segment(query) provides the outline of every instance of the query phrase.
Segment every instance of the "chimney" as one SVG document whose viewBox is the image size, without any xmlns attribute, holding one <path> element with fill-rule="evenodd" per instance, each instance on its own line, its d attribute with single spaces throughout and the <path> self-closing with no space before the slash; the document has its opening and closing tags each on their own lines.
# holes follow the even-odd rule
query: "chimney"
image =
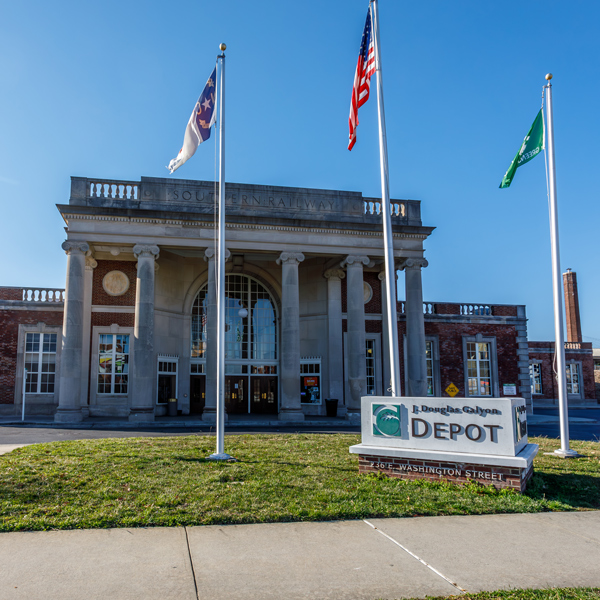
<svg viewBox="0 0 600 600">
<path fill-rule="evenodd" d="M 567 273 L 563 273 L 563 277 L 565 300 L 565 305 L 567 329 L 567 342 L 583 343 L 582 337 L 579 307 L 576 273 L 571 271 L 571 269 L 567 269 Z"/>
</svg>

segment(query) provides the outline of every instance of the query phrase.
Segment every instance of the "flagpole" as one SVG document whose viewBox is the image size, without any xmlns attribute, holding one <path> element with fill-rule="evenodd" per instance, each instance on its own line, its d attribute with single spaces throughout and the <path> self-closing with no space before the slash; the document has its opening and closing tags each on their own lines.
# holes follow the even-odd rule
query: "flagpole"
<svg viewBox="0 0 600 600">
<path fill-rule="evenodd" d="M 221 63 L 219 89 L 219 218 L 218 222 L 217 289 L 217 382 L 216 439 L 216 453 L 210 455 L 209 459 L 216 460 L 228 460 L 233 458 L 224 452 L 224 444 L 225 400 L 224 396 L 225 348 L 224 330 L 225 312 L 225 173 L 225 115 L 224 109 L 225 103 L 225 57 L 226 44 L 220 44 L 221 55 L 217 55 Z"/>
<path fill-rule="evenodd" d="M 375 41 L 375 65 L 377 80 L 377 97 L 379 132 L 380 165 L 382 194 L 382 208 L 385 263 L 386 294 L 391 383 L 391 395 L 397 397 L 401 395 L 400 380 L 398 338 L 396 302 L 396 274 L 394 258 L 390 208 L 388 159 L 384 104 L 383 95 L 382 71 L 380 47 L 378 8 L 377 0 L 371 0 L 371 10 Z"/>
<path fill-rule="evenodd" d="M 561 448 L 554 453 L 562 457 L 575 457 L 579 454 L 569 448 L 569 432 L 566 378 L 566 368 L 562 313 L 562 280 L 560 266 L 560 258 L 557 209 L 557 197 L 555 163 L 553 127 L 552 90 L 551 80 L 553 74 L 546 74 L 546 95 L 547 151 L 549 179 L 548 183 L 549 191 L 549 202 L 552 266 L 555 337 L 555 351 L 557 359 L 557 376 L 558 384 Z"/>
</svg>

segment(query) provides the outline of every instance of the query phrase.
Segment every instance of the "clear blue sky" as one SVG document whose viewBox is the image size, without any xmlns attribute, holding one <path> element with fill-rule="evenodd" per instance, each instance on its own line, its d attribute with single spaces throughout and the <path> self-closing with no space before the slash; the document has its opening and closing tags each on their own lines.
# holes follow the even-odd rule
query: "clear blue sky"
<svg viewBox="0 0 600 600">
<path fill-rule="evenodd" d="M 34 2 L 4 2 L 0 14 L 0 199 L 2 203 L 0 285 L 64 286 L 66 260 L 60 246 L 66 235 L 55 204 L 68 202 L 71 175 L 136 180 L 141 176 L 169 176 L 165 166 L 178 153 L 189 114 L 213 66 L 220 42 L 227 42 L 227 181 L 354 190 L 373 197 L 380 194 L 375 97 L 361 109 L 357 144 L 351 154 L 347 150 L 347 120 L 353 76 L 368 3 L 364 0 L 283 2 L 235 0 L 170 2 L 121 0 Z M 426 243 L 427 268 L 423 274 L 426 301 L 527 304 L 530 340 L 553 339 L 550 249 L 544 163 L 540 156 L 519 170 L 510 189 L 500 190 L 498 185 L 540 107 L 544 74 L 553 71 L 555 131 L 562 270 L 571 267 L 578 275 L 584 336 L 600 347 L 599 281 L 593 251 L 600 215 L 596 175 L 600 160 L 598 119 L 600 36 L 600 3 L 594 0 L 478 2 L 474 0 L 379 0 L 392 197 L 422 200 L 423 223 L 438 227 Z M 213 180 L 215 147 L 210 140 L 175 175 L 182 178 Z"/>
</svg>

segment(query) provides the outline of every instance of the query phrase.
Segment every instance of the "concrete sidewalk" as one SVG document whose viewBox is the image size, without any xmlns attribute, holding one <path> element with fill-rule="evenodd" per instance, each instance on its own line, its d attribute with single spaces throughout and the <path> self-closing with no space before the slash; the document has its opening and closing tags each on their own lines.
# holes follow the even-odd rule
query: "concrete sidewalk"
<svg viewBox="0 0 600 600">
<path fill-rule="evenodd" d="M 111 599 L 125 600 L 270 599 L 362 599 L 418 597 L 511 588 L 567 586 L 600 586 L 600 511 L 587 512 L 387 519 L 361 521 L 169 528 L 63 531 L 0 534 L 0 597 L 4 599 L 50 600 Z"/>
</svg>

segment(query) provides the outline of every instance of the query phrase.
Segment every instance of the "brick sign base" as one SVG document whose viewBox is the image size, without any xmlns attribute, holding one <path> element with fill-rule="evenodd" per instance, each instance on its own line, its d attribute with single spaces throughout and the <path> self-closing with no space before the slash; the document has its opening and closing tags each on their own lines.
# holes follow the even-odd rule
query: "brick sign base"
<svg viewBox="0 0 600 600">
<path fill-rule="evenodd" d="M 418 460 L 405 458 L 365 455 L 359 454 L 359 473 L 381 473 L 390 477 L 410 480 L 421 479 L 429 481 L 448 481 L 453 483 L 462 484 L 471 481 L 486 485 L 491 485 L 498 489 L 513 489 L 520 492 L 525 491 L 527 483 L 533 474 L 533 464 L 526 468 L 493 466 L 453 462 Z"/>
</svg>

